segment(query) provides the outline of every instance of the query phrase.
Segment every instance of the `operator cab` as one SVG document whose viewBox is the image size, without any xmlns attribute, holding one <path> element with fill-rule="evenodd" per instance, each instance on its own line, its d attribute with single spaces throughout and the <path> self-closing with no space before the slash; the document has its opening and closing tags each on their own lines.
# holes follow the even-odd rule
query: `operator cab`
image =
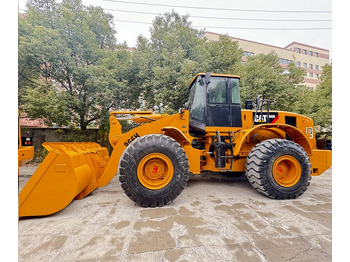
<svg viewBox="0 0 350 262">
<path fill-rule="evenodd" d="M 191 83 L 189 88 L 190 90 L 187 108 L 189 110 L 190 118 L 189 122 L 190 128 L 195 131 L 205 131 L 206 126 L 213 127 L 242 127 L 241 111 L 239 87 L 239 76 L 204 73 L 200 73 L 195 76 Z"/>
</svg>

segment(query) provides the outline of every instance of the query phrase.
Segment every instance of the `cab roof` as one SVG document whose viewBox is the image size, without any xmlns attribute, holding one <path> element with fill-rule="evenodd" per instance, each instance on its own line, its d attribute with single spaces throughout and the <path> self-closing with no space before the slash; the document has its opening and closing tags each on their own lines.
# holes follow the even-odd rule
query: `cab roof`
<svg viewBox="0 0 350 262">
<path fill-rule="evenodd" d="M 221 74 L 210 73 L 210 76 L 215 77 L 222 77 L 235 78 L 239 78 L 241 77 L 237 75 Z M 189 85 L 189 87 L 191 86 L 195 79 L 199 76 L 204 76 L 207 74 L 205 73 L 198 73 L 191 81 Z"/>
</svg>

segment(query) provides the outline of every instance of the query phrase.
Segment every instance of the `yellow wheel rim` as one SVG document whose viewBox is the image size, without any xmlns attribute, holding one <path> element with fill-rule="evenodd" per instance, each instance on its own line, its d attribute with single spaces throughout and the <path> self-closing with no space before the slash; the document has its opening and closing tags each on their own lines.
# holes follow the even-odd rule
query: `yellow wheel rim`
<svg viewBox="0 0 350 262">
<path fill-rule="evenodd" d="M 168 185 L 172 178 L 174 170 L 173 165 L 170 159 L 166 155 L 159 153 L 152 153 L 147 155 L 139 162 L 137 170 L 138 179 L 143 186 L 149 189 L 155 190 L 160 189 Z"/>
<path fill-rule="evenodd" d="M 291 187 L 295 185 L 300 180 L 301 176 L 301 166 L 297 159 L 291 156 L 287 155 L 286 156 L 282 156 L 277 159 L 274 163 L 273 168 L 273 176 L 276 182 L 280 185 L 284 187 Z"/>
</svg>

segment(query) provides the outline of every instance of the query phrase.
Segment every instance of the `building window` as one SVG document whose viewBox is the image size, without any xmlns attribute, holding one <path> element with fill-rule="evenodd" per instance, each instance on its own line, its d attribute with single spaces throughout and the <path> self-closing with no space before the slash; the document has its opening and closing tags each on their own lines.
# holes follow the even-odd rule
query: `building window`
<svg viewBox="0 0 350 262">
<path fill-rule="evenodd" d="M 300 48 L 296 48 L 296 52 L 299 53 L 300 53 Z"/>
<path fill-rule="evenodd" d="M 309 68 L 312 69 L 313 69 L 313 64 L 309 64 Z"/>
<path fill-rule="evenodd" d="M 244 57 L 253 56 L 254 56 L 254 53 L 253 52 L 245 51 L 243 55 Z"/>
<path fill-rule="evenodd" d="M 316 74 L 316 78 L 319 79 L 319 74 Z"/>
<path fill-rule="evenodd" d="M 315 65 L 315 69 L 318 70 L 319 70 L 319 65 Z"/>
<path fill-rule="evenodd" d="M 285 58 L 280 58 L 279 60 L 281 65 L 282 64 L 288 64 L 292 62 L 292 60 L 284 59 Z"/>
<path fill-rule="evenodd" d="M 312 56 L 313 54 L 313 52 L 311 51 L 309 51 L 309 55 Z"/>
<path fill-rule="evenodd" d="M 307 54 L 307 50 L 303 49 L 303 54 L 306 55 Z"/>
<path fill-rule="evenodd" d="M 309 73 L 309 76 L 312 77 L 313 77 L 313 73 Z"/>
<path fill-rule="evenodd" d="M 315 57 L 318 57 L 318 52 L 316 52 L 314 53 Z"/>
<path fill-rule="evenodd" d="M 303 63 L 303 67 L 306 68 L 307 68 L 307 63 Z"/>
<path fill-rule="evenodd" d="M 298 66 L 296 67 L 301 67 L 301 62 L 299 61 L 297 61 L 296 65 Z"/>
</svg>

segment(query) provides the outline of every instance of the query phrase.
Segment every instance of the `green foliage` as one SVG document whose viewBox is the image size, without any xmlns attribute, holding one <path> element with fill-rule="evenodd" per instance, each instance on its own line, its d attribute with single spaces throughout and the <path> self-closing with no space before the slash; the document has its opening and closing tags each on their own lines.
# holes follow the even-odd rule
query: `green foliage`
<svg viewBox="0 0 350 262">
<path fill-rule="evenodd" d="M 128 71 L 127 65 L 131 62 L 131 54 L 123 47 L 118 47 L 114 36 L 113 21 L 112 15 L 104 13 L 101 7 L 85 7 L 80 0 L 64 0 L 60 3 L 50 0 L 32 0 L 27 3 L 28 13 L 19 19 L 19 101 L 24 111 L 32 118 L 43 118 L 49 124 L 56 123 L 60 125 L 73 125 L 85 130 L 88 125 L 101 119 L 110 109 L 128 104 L 135 105 L 134 92 L 129 92 L 126 75 Z"/>
<path fill-rule="evenodd" d="M 90 130 L 68 129 L 63 130 L 59 128 L 56 132 L 59 134 L 59 138 L 61 142 L 96 142 L 98 139 L 98 134 L 95 130 L 91 129 Z"/>
<path fill-rule="evenodd" d="M 300 98 L 303 89 L 304 88 L 296 85 L 302 81 L 304 72 L 303 69 L 297 67 L 291 63 L 285 70 L 279 63 L 279 58 L 274 52 L 266 55 L 262 54 L 255 56 L 250 56 L 245 64 L 238 68 L 241 74 L 241 95 L 242 101 L 249 99 L 255 99 L 259 94 L 263 96 L 263 98 L 273 100 L 275 101 L 271 108 L 276 110 L 295 111 L 295 104 Z"/>
<path fill-rule="evenodd" d="M 174 12 L 156 17 L 151 28 L 151 38 L 147 39 L 143 37 L 138 38 L 136 50 L 133 53 L 131 69 L 133 79 L 129 82 L 133 87 L 141 89 L 142 98 L 145 102 L 144 106 L 146 109 L 155 107 L 157 111 L 173 113 L 177 111 L 187 99 L 188 89 L 188 79 L 190 79 L 196 74 L 200 64 L 199 61 L 202 57 L 199 51 L 200 47 L 204 43 L 203 32 L 191 28 L 186 16 L 181 16 Z"/>
<path fill-rule="evenodd" d="M 33 163 L 37 164 L 42 162 L 48 154 L 50 152 L 48 151 L 43 147 L 41 145 L 39 148 L 35 148 L 34 151 L 34 155 L 33 160 L 32 160 L 28 163 Z"/>
<path fill-rule="evenodd" d="M 222 35 L 219 37 L 219 41 L 207 41 L 204 45 L 204 50 L 203 50 L 207 57 L 203 61 L 205 65 L 205 72 L 211 72 L 225 74 L 237 74 L 237 72 L 241 58 L 243 55 L 243 51 L 238 47 L 238 43 L 231 40 L 229 36 L 226 35 Z"/>
<path fill-rule="evenodd" d="M 313 119 L 314 124 L 317 128 L 318 135 L 324 134 L 331 135 L 332 129 L 332 66 L 328 64 L 323 67 L 323 73 L 321 76 L 321 83 L 317 86 L 315 90 L 311 88 L 303 87 L 299 87 L 298 90 L 300 93 L 299 100 L 295 102 L 294 106 L 295 110 L 293 111 L 300 114 L 305 115 Z"/>
<path fill-rule="evenodd" d="M 55 87 L 43 83 L 40 85 L 25 89 L 25 94 L 22 98 L 26 112 L 30 112 L 30 116 L 35 119 L 36 118 L 43 118 L 47 124 L 52 125 L 54 120 L 55 123 L 59 123 L 63 125 L 68 125 L 71 123 L 68 121 L 69 117 L 68 113 L 65 109 L 65 104 L 63 99 L 61 99 L 61 92 L 56 92 Z"/>
<path fill-rule="evenodd" d="M 132 129 L 136 128 L 136 127 L 140 126 L 140 123 L 136 123 L 132 121 L 120 121 L 120 123 L 122 127 L 122 132 L 125 133 L 131 130 Z"/>
<path fill-rule="evenodd" d="M 323 73 L 321 76 L 321 83 L 308 97 L 311 102 L 309 112 L 307 112 L 314 122 L 314 124 L 324 128 L 330 133 L 332 129 L 332 66 L 328 64 L 323 67 Z"/>
<path fill-rule="evenodd" d="M 238 47 L 237 43 L 231 41 L 228 36 L 221 36 L 219 41 L 207 41 L 204 37 L 204 32 L 192 28 L 187 16 L 181 16 L 174 12 L 155 17 L 151 31 L 151 38 L 147 39 L 143 37 L 138 37 L 137 47 L 133 54 L 133 62 L 131 71 L 137 80 L 133 80 L 132 84 L 136 87 L 142 88 L 142 98 L 144 99 L 146 108 L 153 108 L 157 111 L 171 113 L 177 112 L 180 107 L 187 101 L 189 80 L 193 78 L 198 72 L 234 73 L 237 64 L 240 60 L 243 53 Z"/>
</svg>

